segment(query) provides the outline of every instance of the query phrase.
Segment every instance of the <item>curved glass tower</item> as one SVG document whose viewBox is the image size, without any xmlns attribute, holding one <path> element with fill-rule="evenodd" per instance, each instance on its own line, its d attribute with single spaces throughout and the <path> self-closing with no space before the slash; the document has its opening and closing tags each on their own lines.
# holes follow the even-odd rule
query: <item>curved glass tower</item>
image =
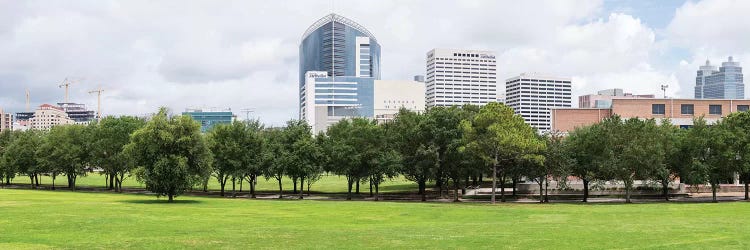
<svg viewBox="0 0 750 250">
<path fill-rule="evenodd" d="M 315 133 L 323 131 L 330 125 L 341 119 L 351 117 L 368 117 L 372 118 L 374 114 L 373 91 L 374 80 L 380 80 L 380 46 L 374 36 L 365 28 L 353 21 L 342 16 L 332 13 L 320 19 L 311 25 L 303 35 L 299 50 L 300 69 L 299 76 L 299 101 L 300 119 L 304 119 L 312 126 Z"/>
</svg>

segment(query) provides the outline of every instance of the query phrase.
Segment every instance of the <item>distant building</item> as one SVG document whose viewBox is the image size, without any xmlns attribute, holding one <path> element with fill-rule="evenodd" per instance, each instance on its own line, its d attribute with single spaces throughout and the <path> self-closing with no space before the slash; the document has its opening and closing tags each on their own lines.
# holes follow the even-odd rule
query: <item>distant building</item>
<svg viewBox="0 0 750 250">
<path fill-rule="evenodd" d="M 74 120 L 76 124 L 87 124 L 95 119 L 95 112 L 91 110 L 87 110 L 85 104 L 73 103 L 57 103 L 59 107 L 63 108 L 63 109 L 68 115 L 70 119 Z"/>
<path fill-rule="evenodd" d="M 426 103 L 428 107 L 471 104 L 480 106 L 488 103 L 497 101 L 498 87 L 496 75 L 497 68 L 496 64 L 495 53 L 491 51 L 452 49 L 433 49 L 426 54 Z"/>
<path fill-rule="evenodd" d="M 730 55 L 727 62 L 723 62 L 721 67 L 717 70 L 715 66 L 711 65 L 709 60 L 707 60 L 705 65 L 701 66 L 697 72 L 695 90 L 695 99 L 744 99 L 744 84 L 742 70 L 738 62 L 733 61 L 733 59 Z"/>
<path fill-rule="evenodd" d="M 594 96 L 594 94 L 579 96 L 579 108 L 607 108 L 611 107 L 613 99 L 636 99 L 651 98 L 655 98 L 654 94 L 648 95 L 634 95 L 631 93 L 626 93 L 621 89 L 614 88 L 616 89 L 608 89 L 599 91 Z"/>
<path fill-rule="evenodd" d="M 571 108 L 572 82 L 571 78 L 563 77 L 545 76 L 534 73 L 523 73 L 517 76 L 506 79 L 506 104 L 514 109 L 515 113 L 521 115 L 527 123 L 542 133 L 548 132 L 551 128 L 550 121 L 550 109 L 555 108 Z"/>
<path fill-rule="evenodd" d="M 375 80 L 374 91 L 374 111 L 375 119 L 381 122 L 393 119 L 402 107 L 403 108 L 420 113 L 425 111 L 425 83 L 416 81 L 404 81 L 382 80 Z"/>
<path fill-rule="evenodd" d="M 359 117 L 374 118 L 374 81 L 380 79 L 380 54 L 381 48 L 374 35 L 358 23 L 337 14 L 329 14 L 312 24 L 303 35 L 299 50 L 300 61 L 299 82 L 299 118 L 306 121 L 313 128 L 313 132 L 324 131 L 330 125 L 344 118 Z"/>
<path fill-rule="evenodd" d="M 425 78 L 424 75 L 415 75 L 413 78 L 414 81 L 421 82 L 425 82 Z"/>
<path fill-rule="evenodd" d="M 43 104 L 38 107 L 33 114 L 33 116 L 28 121 L 29 128 L 33 129 L 42 130 L 49 130 L 52 126 L 62 125 L 75 124 L 74 120 L 70 119 L 68 115 L 62 107 L 60 107 L 48 104 Z"/>
<path fill-rule="evenodd" d="M 196 109 L 185 109 L 187 110 L 181 114 L 189 116 L 200 123 L 201 127 L 201 132 L 205 132 L 209 131 L 212 127 L 218 124 L 228 124 L 233 122 L 236 117 L 230 110 L 216 111 L 212 110 Z"/>
<path fill-rule="evenodd" d="M 682 128 L 692 127 L 694 118 L 703 116 L 707 123 L 712 124 L 731 113 L 750 110 L 750 100 L 724 99 L 663 99 L 613 99 L 611 107 L 607 108 L 556 108 L 552 110 L 552 131 L 569 132 L 578 127 L 590 125 L 617 114 L 624 119 L 637 117 L 647 119 L 654 118 L 659 122 L 663 119 L 669 119 L 671 123 Z"/>
<path fill-rule="evenodd" d="M 13 130 L 13 114 L 11 113 L 6 113 L 1 107 L 0 109 L 0 132 L 6 130 Z"/>
</svg>

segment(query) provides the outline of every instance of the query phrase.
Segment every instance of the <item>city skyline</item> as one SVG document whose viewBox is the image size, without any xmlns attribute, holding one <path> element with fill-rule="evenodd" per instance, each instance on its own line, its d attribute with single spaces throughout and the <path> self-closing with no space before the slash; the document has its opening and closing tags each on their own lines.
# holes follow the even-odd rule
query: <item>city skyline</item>
<svg viewBox="0 0 750 250">
<path fill-rule="evenodd" d="M 0 106 L 7 112 L 24 111 L 25 89 L 30 88 L 32 106 L 63 101 L 63 91 L 56 86 L 66 77 L 83 77 L 81 82 L 70 87 L 71 101 L 96 107 L 96 96 L 86 93 L 100 86 L 108 90 L 102 96 L 102 110 L 105 115 L 153 113 L 158 106 L 167 106 L 177 113 L 189 107 L 230 107 L 234 110 L 253 108 L 255 117 L 266 123 L 277 125 L 297 117 L 298 55 L 300 36 L 311 23 L 328 14 L 334 12 L 355 20 L 376 34 L 382 47 L 382 80 L 406 80 L 415 75 L 424 75 L 424 53 L 433 48 L 448 48 L 488 50 L 497 52 L 498 79 L 504 79 L 523 72 L 536 72 L 573 78 L 573 97 L 609 88 L 626 88 L 634 93 L 660 94 L 659 84 L 670 84 L 667 96 L 692 98 L 696 70 L 708 59 L 733 57 L 738 62 L 746 61 L 750 54 L 744 47 L 748 40 L 748 28 L 735 20 L 743 18 L 742 1 L 662 1 L 657 4 L 632 1 L 610 1 L 526 3 L 516 2 L 433 2 L 429 1 L 401 2 L 356 2 L 303 1 L 292 3 L 237 2 L 224 4 L 189 2 L 165 2 L 154 4 L 143 2 L 74 2 L 60 3 L 7 1 L 0 13 L 0 82 Z M 535 13 L 535 20 L 524 20 L 524 13 Z M 472 15 L 456 15 L 456 10 Z"/>
</svg>

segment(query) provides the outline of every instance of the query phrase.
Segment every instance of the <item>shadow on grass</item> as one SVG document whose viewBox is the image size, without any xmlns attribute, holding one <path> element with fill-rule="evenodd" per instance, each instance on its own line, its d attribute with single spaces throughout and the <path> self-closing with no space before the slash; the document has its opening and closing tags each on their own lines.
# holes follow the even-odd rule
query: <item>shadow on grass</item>
<svg viewBox="0 0 750 250">
<path fill-rule="evenodd" d="M 120 201 L 124 203 L 139 204 L 195 204 L 204 203 L 204 201 L 194 200 L 181 200 L 177 199 L 172 202 L 170 202 L 166 199 L 149 199 L 145 200 L 126 200 Z"/>
</svg>

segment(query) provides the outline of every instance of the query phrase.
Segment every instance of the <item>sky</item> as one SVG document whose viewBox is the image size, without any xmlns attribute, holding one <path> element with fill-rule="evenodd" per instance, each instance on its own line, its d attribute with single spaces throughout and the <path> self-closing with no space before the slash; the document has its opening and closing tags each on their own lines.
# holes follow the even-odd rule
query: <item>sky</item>
<svg viewBox="0 0 750 250">
<path fill-rule="evenodd" d="M 70 88 L 70 101 L 84 103 L 96 110 L 96 95 L 87 92 L 102 86 L 102 112 L 106 115 L 142 115 L 152 113 L 163 105 L 178 113 L 188 108 L 231 108 L 242 119 L 246 114 L 241 109 L 255 110 L 249 116 L 273 126 L 297 117 L 298 58 L 301 35 L 315 21 L 332 12 L 356 21 L 374 34 L 381 46 L 382 79 L 397 80 L 425 74 L 425 53 L 434 48 L 453 48 L 491 50 L 497 53 L 499 81 L 526 72 L 572 77 L 574 97 L 603 89 L 620 88 L 632 93 L 662 95 L 659 85 L 668 84 L 666 96 L 692 98 L 696 71 L 708 58 L 715 65 L 732 56 L 743 64 L 750 62 L 750 26 L 746 25 L 750 1 L 728 0 L 679 1 L 675 0 L 645 1 L 604 0 L 458 1 L 421 0 L 377 1 L 338 0 L 260 1 L 137 0 L 119 1 L 98 0 L 84 1 L 28 1 L 0 0 L 0 108 L 12 112 L 25 111 L 25 89 L 30 91 L 31 105 L 62 102 L 65 91 L 57 86 L 66 78 L 79 79 Z"/>
</svg>

